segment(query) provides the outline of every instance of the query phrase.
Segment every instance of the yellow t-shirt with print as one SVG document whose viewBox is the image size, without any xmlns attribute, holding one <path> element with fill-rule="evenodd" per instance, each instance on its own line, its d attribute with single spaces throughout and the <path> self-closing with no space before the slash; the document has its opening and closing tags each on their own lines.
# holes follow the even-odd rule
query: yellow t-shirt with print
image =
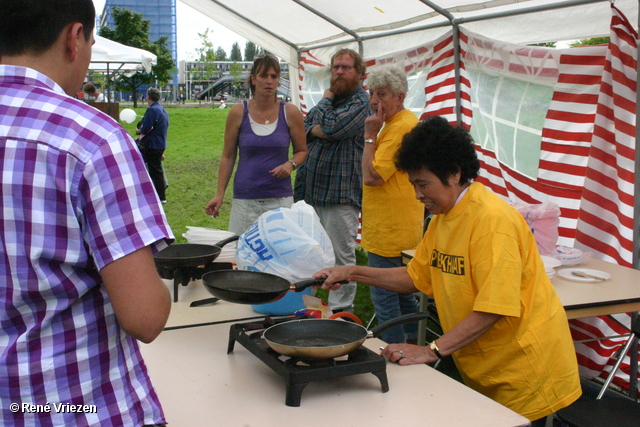
<svg viewBox="0 0 640 427">
<path fill-rule="evenodd" d="M 534 421 L 570 404 L 581 395 L 577 362 L 565 312 L 547 275 L 537 249 L 534 237 L 521 215 L 514 209 L 480 183 L 472 183 L 467 193 L 449 212 L 434 217 L 408 268 L 408 272 L 417 288 L 423 292 L 434 297 L 443 329 L 446 333 L 475 310 L 505 316 L 477 340 L 454 353 L 453 357 L 466 385 Z"/>
<path fill-rule="evenodd" d="M 372 166 L 385 182 L 379 186 L 371 186 L 363 185 L 362 220 L 362 236 L 361 245 L 363 249 L 384 257 L 399 257 L 403 250 L 412 249 L 419 243 L 422 237 L 424 214 L 424 205 L 416 199 L 415 192 L 407 174 L 396 169 L 394 161 L 394 156 L 402 141 L 403 136 L 412 130 L 418 124 L 418 118 L 409 110 L 401 110 L 385 123 L 376 141 L 377 146 Z"/>
</svg>

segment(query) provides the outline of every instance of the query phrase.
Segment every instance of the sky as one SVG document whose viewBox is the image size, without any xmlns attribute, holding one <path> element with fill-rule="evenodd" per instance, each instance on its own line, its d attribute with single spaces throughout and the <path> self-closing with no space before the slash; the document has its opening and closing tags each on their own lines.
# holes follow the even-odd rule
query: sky
<svg viewBox="0 0 640 427">
<path fill-rule="evenodd" d="M 247 40 L 240 36 L 178 0 L 176 8 L 177 10 L 177 47 L 178 61 L 193 59 L 196 54 L 196 49 L 202 45 L 198 33 L 204 33 L 208 27 L 213 30 L 213 34 L 210 39 L 216 49 L 220 45 L 226 52 L 229 56 L 233 43 L 237 41 L 240 47 L 242 53 L 244 53 L 244 48 Z M 101 14 L 106 0 L 93 0 L 97 15 Z"/>
</svg>

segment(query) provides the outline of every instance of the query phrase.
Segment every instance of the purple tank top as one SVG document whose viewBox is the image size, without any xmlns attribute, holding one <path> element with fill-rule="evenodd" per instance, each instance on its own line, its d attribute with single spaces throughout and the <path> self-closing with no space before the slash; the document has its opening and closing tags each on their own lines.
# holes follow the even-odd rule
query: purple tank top
<svg viewBox="0 0 640 427">
<path fill-rule="evenodd" d="M 234 198 L 241 199 L 253 199 L 291 197 L 293 193 L 290 178 L 280 179 L 272 176 L 269 171 L 287 161 L 289 157 L 290 136 L 284 113 L 284 101 L 280 102 L 278 121 L 275 130 L 271 134 L 263 136 L 256 135 L 251 128 L 247 101 L 243 101 L 244 113 L 239 132 L 238 142 L 239 152 L 239 161 L 234 180 Z"/>
</svg>

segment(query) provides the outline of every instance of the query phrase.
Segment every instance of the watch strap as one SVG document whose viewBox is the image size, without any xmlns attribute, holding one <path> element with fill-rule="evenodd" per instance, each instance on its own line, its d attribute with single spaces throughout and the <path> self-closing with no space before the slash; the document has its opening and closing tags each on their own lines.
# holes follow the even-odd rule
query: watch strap
<svg viewBox="0 0 640 427">
<path fill-rule="evenodd" d="M 429 345 L 429 347 L 438 358 L 441 359 L 443 358 L 435 341 L 434 339 Z"/>
</svg>

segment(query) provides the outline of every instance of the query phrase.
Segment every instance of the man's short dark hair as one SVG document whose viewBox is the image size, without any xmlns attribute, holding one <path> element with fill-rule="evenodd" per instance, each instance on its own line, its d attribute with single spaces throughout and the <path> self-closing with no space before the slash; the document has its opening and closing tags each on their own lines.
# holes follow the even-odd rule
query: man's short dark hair
<svg viewBox="0 0 640 427">
<path fill-rule="evenodd" d="M 361 77 L 364 78 L 367 68 L 362 56 L 358 53 L 351 49 L 344 48 L 339 50 L 331 57 L 331 61 L 330 66 L 333 67 L 334 59 L 340 56 L 344 55 L 348 55 L 352 57 L 354 61 L 354 67 L 356 71 L 360 73 Z"/>
<path fill-rule="evenodd" d="M 458 172 L 461 172 L 460 184 L 464 184 L 478 177 L 480 165 L 474 146 L 473 139 L 467 130 L 461 126 L 455 127 L 442 117 L 434 116 L 421 121 L 413 130 L 404 136 L 402 143 L 396 154 L 395 160 L 397 168 L 402 171 L 413 172 L 426 169 L 438 177 L 443 184 L 447 185 L 448 178 Z"/>
<path fill-rule="evenodd" d="M 154 87 L 150 87 L 147 92 L 147 97 L 148 95 L 149 100 L 156 102 L 160 101 L 161 94 L 160 90 L 158 88 Z"/>
<path fill-rule="evenodd" d="M 86 83 L 83 87 L 83 91 L 89 94 L 93 94 L 97 91 L 96 90 L 95 86 L 91 83 Z"/>
<path fill-rule="evenodd" d="M 27 53 L 38 54 L 42 53 L 53 45 L 67 25 L 77 22 L 83 24 L 85 40 L 89 40 L 95 27 L 95 10 L 92 0 L 0 0 L 0 55 L 14 56 Z"/>
</svg>

